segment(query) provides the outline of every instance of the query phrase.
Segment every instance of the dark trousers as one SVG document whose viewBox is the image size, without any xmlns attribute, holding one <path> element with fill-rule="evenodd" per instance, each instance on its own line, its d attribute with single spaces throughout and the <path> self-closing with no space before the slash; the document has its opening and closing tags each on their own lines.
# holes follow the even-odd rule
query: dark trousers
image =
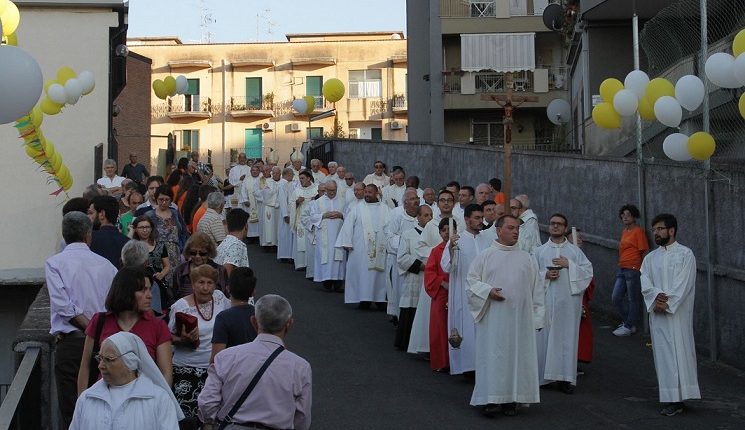
<svg viewBox="0 0 745 430">
<path fill-rule="evenodd" d="M 54 355 L 55 361 L 54 371 L 56 380 L 57 394 L 60 414 L 63 420 L 64 424 L 63 428 L 67 429 L 71 423 L 77 398 L 77 378 L 80 365 L 85 337 L 76 337 L 68 336 L 62 338 L 57 342 Z"/>
</svg>

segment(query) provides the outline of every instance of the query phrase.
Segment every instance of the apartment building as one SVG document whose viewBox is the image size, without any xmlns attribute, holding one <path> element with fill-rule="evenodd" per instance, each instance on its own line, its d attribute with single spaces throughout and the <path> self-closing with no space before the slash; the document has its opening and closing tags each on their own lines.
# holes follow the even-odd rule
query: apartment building
<svg viewBox="0 0 745 430">
<path fill-rule="evenodd" d="M 161 100 L 151 97 L 151 155 L 153 164 L 162 170 L 168 141 L 160 137 L 173 134 L 177 151 L 199 151 L 202 159 L 213 163 L 218 172 L 223 171 L 243 151 L 250 158 L 266 158 L 272 149 L 277 151 L 281 162 L 288 161 L 293 148 L 300 148 L 304 142 L 314 138 L 334 135 L 352 138 L 379 140 L 407 140 L 407 101 L 406 92 L 407 52 L 403 31 L 386 32 L 287 34 L 287 42 L 271 43 L 200 44 L 184 44 L 177 38 L 135 38 L 128 41 L 129 50 L 152 60 L 152 80 L 184 74 L 189 81 L 188 93 Z M 322 97 L 323 83 L 330 78 L 339 78 L 346 86 L 345 96 L 335 104 Z M 316 108 L 311 115 L 299 114 L 292 109 L 292 100 L 313 95 Z"/>
<path fill-rule="evenodd" d="M 548 121 L 545 108 L 555 98 L 568 98 L 563 36 L 559 32 L 548 30 L 541 17 L 549 0 L 433 0 L 407 3 L 410 68 L 408 86 L 410 98 L 410 140 L 487 145 L 504 144 L 503 103 L 497 100 L 506 95 L 509 84 L 513 90 L 513 114 L 512 141 L 516 147 L 543 148 L 567 147 L 566 134 Z"/>
</svg>

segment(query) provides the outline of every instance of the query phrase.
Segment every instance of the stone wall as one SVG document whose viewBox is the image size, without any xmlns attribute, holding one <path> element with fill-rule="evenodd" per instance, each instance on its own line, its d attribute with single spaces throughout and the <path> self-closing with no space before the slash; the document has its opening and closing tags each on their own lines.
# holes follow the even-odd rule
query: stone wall
<svg viewBox="0 0 745 430">
<path fill-rule="evenodd" d="M 703 171 L 700 163 L 679 164 L 659 161 L 645 165 L 647 220 L 662 212 L 675 214 L 679 222 L 679 241 L 693 250 L 698 262 L 695 320 L 696 342 L 702 352 L 708 352 L 710 343 L 710 321 L 714 321 L 715 333 L 721 360 L 740 368 L 745 368 L 745 284 L 745 238 L 742 234 L 745 230 L 745 167 L 714 165 L 717 180 L 712 182 L 713 208 L 713 260 L 716 264 L 712 296 L 713 318 L 710 319 L 706 270 L 706 239 Z M 594 265 L 597 285 L 593 308 L 599 311 L 613 313 L 610 301 L 617 259 L 617 247 L 622 227 L 617 215 L 619 208 L 626 203 L 638 204 L 637 167 L 634 159 L 594 157 L 590 156 L 515 151 L 513 158 L 513 194 L 528 194 L 541 223 L 545 223 L 550 213 L 561 212 L 567 216 L 572 224 L 582 229 L 586 236 L 586 253 Z M 381 142 L 341 140 L 333 142 L 335 160 L 361 178 L 372 172 L 373 160 L 383 160 L 388 166 L 403 165 L 408 175 L 420 176 L 422 186 L 440 187 L 452 179 L 474 186 L 495 176 L 501 178 L 502 152 L 492 148 L 463 145 L 404 142 Z"/>
</svg>

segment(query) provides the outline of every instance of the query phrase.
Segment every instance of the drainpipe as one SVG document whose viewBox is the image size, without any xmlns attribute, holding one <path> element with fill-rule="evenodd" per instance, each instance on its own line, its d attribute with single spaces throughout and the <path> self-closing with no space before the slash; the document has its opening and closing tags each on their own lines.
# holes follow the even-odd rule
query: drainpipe
<svg viewBox="0 0 745 430">
<path fill-rule="evenodd" d="M 226 118 L 227 114 L 226 95 L 226 64 L 225 59 L 221 59 L 222 71 L 222 136 L 222 157 L 223 163 L 222 172 L 225 172 L 229 164 L 226 158 Z"/>
</svg>

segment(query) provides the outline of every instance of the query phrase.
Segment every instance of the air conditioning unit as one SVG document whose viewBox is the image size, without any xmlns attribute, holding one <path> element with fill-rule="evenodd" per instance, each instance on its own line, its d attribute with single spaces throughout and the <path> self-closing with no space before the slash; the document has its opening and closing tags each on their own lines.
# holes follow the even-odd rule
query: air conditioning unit
<svg viewBox="0 0 745 430">
<path fill-rule="evenodd" d="M 403 128 L 402 124 L 398 121 L 392 121 L 390 124 L 390 129 L 393 130 L 399 130 Z"/>
<path fill-rule="evenodd" d="M 300 124 L 298 123 L 294 123 L 290 124 L 290 131 L 293 132 L 297 132 L 301 131 Z"/>
<path fill-rule="evenodd" d="M 360 132 L 359 128 L 350 128 L 349 131 L 349 138 L 352 139 L 359 139 Z"/>
<path fill-rule="evenodd" d="M 268 122 L 262 124 L 262 130 L 265 131 L 273 131 L 274 129 L 274 123 Z"/>
</svg>

